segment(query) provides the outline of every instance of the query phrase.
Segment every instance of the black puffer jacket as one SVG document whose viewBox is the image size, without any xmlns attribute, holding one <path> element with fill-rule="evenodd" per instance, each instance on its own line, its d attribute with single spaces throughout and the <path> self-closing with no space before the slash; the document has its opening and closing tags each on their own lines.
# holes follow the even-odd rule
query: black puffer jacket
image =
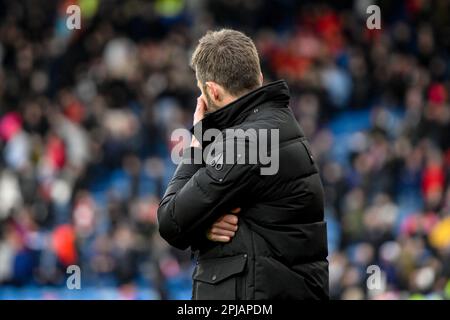
<svg viewBox="0 0 450 320">
<path fill-rule="evenodd" d="M 183 249 L 189 247 L 198 252 L 197 264 L 193 276 L 193 299 L 328 299 L 328 271 L 326 226 L 324 219 L 323 188 L 309 146 L 300 127 L 289 108 L 289 89 L 284 81 L 276 81 L 251 92 L 223 108 L 206 116 L 201 122 L 202 130 L 213 128 L 223 131 L 228 128 L 251 129 L 279 129 L 279 171 L 273 175 L 261 175 L 261 163 L 245 164 L 235 161 L 227 164 L 225 154 L 213 154 L 213 160 L 206 160 L 206 164 L 195 164 L 189 163 L 195 153 L 189 149 L 185 150 L 185 158 L 178 167 L 160 204 L 158 212 L 159 229 L 162 237 L 174 246 Z M 239 215 L 239 228 L 231 242 L 223 244 L 206 240 L 205 231 L 222 215 L 237 207 L 243 208 Z M 236 138 L 234 143 L 248 146 L 249 140 Z M 225 144 L 225 140 L 217 139 L 207 147 L 220 143 Z"/>
</svg>

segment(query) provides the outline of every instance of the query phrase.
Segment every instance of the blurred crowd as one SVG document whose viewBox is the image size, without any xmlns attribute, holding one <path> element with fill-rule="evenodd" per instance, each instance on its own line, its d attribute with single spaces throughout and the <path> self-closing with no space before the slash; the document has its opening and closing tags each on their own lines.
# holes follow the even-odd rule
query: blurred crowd
<svg viewBox="0 0 450 320">
<path fill-rule="evenodd" d="M 157 299 L 190 298 L 190 276 L 192 265 L 190 253 L 171 248 L 158 236 L 156 214 L 159 201 L 176 166 L 172 163 L 170 135 L 175 128 L 190 127 L 198 91 L 193 71 L 189 67 L 190 56 L 199 38 L 208 30 L 225 26 L 242 30 L 253 38 L 260 53 L 265 82 L 285 78 L 291 89 L 291 107 L 309 139 L 320 167 L 326 194 L 326 216 L 329 232 L 330 290 L 332 299 L 450 299 L 450 28 L 450 2 L 443 0 L 366 1 L 362 0 L 331 2 L 320 1 L 206 0 L 119 0 L 13 1 L 0 0 L 0 297 L 2 288 L 65 287 L 67 265 L 80 265 L 83 288 L 117 288 L 121 298 L 150 298 L 141 289 L 152 288 Z M 382 15 L 381 31 L 366 28 L 367 6 L 378 4 Z M 66 7 L 75 3 L 81 7 L 81 30 L 68 30 Z M 381 280 L 375 288 L 367 285 L 373 275 L 371 265 L 379 266 Z"/>
</svg>

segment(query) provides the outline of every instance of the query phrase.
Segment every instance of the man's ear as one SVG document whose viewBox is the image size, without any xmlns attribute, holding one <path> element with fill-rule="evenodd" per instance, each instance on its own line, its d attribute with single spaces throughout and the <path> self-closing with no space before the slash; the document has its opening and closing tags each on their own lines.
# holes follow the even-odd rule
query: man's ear
<svg viewBox="0 0 450 320">
<path fill-rule="evenodd" d="M 262 85 L 264 80 L 264 78 L 262 73 L 261 71 L 259 76 L 260 82 L 261 86 Z"/>
<path fill-rule="evenodd" d="M 220 86 L 216 83 L 211 81 L 209 81 L 205 83 L 206 87 L 207 92 L 208 90 L 209 95 L 214 102 L 220 102 L 222 99 L 222 94 Z"/>
</svg>

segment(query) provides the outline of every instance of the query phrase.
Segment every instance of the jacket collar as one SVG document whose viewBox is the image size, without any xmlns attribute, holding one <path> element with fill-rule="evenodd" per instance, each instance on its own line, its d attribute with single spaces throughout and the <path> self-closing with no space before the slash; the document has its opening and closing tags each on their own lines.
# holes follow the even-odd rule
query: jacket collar
<svg viewBox="0 0 450 320">
<path fill-rule="evenodd" d="M 260 87 L 242 96 L 236 100 L 225 106 L 220 109 L 206 115 L 203 120 L 199 122 L 196 126 L 191 129 L 191 132 L 196 133 L 199 131 L 194 128 L 201 125 L 202 134 L 205 130 L 213 128 L 221 130 L 237 125 L 243 122 L 250 112 L 252 112 L 258 105 L 258 109 L 263 108 L 267 105 L 275 106 L 279 105 L 284 106 L 288 104 L 290 96 L 287 84 L 284 80 L 279 80 Z"/>
</svg>

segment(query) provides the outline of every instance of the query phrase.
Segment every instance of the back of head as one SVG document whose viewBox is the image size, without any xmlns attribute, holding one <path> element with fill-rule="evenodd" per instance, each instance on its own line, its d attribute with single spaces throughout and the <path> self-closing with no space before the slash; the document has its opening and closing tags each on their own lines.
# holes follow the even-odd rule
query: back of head
<svg viewBox="0 0 450 320">
<path fill-rule="evenodd" d="M 191 64 L 196 73 L 197 78 L 202 85 L 209 81 L 212 81 L 222 86 L 230 94 L 234 96 L 239 96 L 257 88 L 261 85 L 261 73 L 259 57 L 255 45 L 251 39 L 241 32 L 229 29 L 223 29 L 219 31 L 210 31 L 200 39 L 192 57 Z"/>
</svg>

